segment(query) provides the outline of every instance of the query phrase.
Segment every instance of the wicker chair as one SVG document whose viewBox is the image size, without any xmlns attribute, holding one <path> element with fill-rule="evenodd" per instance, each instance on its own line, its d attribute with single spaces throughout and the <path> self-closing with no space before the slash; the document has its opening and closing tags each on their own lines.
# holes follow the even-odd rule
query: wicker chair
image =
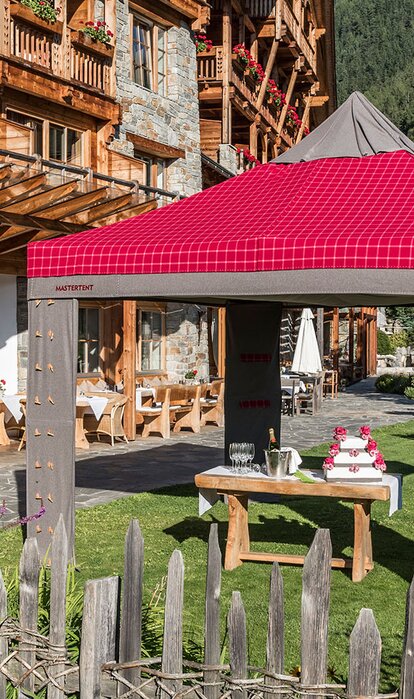
<svg viewBox="0 0 414 699">
<path fill-rule="evenodd" d="M 116 396 L 110 398 L 99 420 L 92 414 L 84 414 L 84 428 L 87 433 L 96 433 L 98 437 L 102 434 L 108 435 L 111 439 L 111 444 L 113 447 L 116 438 L 121 439 L 128 443 L 128 440 L 125 434 L 122 422 L 125 405 L 128 400 L 126 396 Z"/>
</svg>

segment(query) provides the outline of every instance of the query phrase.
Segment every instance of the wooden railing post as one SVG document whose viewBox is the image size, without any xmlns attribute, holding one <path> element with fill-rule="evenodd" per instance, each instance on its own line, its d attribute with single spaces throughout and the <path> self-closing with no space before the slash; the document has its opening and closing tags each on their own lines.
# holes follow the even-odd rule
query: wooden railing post
<svg viewBox="0 0 414 699">
<path fill-rule="evenodd" d="M 116 576 L 88 581 L 85 586 L 79 669 L 80 693 L 80 699 L 101 699 L 101 664 L 115 660 L 115 650 L 119 579 Z"/>
<path fill-rule="evenodd" d="M 377 695 L 379 682 L 381 658 L 381 638 L 371 609 L 362 609 L 350 637 L 349 673 L 348 686 L 348 693 L 350 697 L 373 697 Z"/>
<path fill-rule="evenodd" d="M 407 593 L 405 630 L 401 672 L 401 676 L 400 699 L 411 699 L 414 695 L 414 577 Z"/>
<path fill-rule="evenodd" d="M 234 679 L 247 679 L 247 643 L 246 620 L 245 611 L 240 592 L 236 591 L 232 593 L 231 605 L 228 617 L 229 651 L 231 675 Z M 233 699 L 247 699 L 247 691 L 234 690 L 232 694 Z"/>
<path fill-rule="evenodd" d="M 0 624 L 7 616 L 7 591 L 4 582 L 3 577 L 0 570 Z M 0 663 L 3 663 L 8 654 L 8 642 L 7 637 L 1 635 L 0 640 Z M 2 673 L 0 673 L 0 697 L 5 698 L 6 696 L 6 691 L 7 683 L 6 676 Z"/>
<path fill-rule="evenodd" d="M 130 523 L 125 541 L 123 590 L 122 599 L 122 610 L 120 634 L 120 643 L 119 662 L 127 662 L 141 658 L 142 613 L 142 599 L 144 552 L 144 540 L 137 520 L 133 519 Z M 132 668 L 123 671 L 123 676 L 136 687 L 140 683 L 140 668 Z"/>
<path fill-rule="evenodd" d="M 162 659 L 162 671 L 171 674 L 182 674 L 182 626 L 183 606 L 184 584 L 184 564 L 182 554 L 179 550 L 175 550 L 172 555 L 169 562 L 166 593 L 164 627 L 163 648 Z M 180 692 L 182 685 L 182 679 L 171 679 L 162 681 L 169 690 L 175 693 Z M 160 696 L 164 699 L 170 699 L 170 695 L 166 691 L 162 691 Z"/>
<path fill-rule="evenodd" d="M 37 540 L 33 538 L 28 538 L 24 545 L 20 561 L 19 573 L 20 583 L 20 601 L 19 599 L 20 612 L 19 616 L 21 627 L 29 631 L 37 631 L 38 621 L 38 596 L 40 561 Z M 25 646 L 25 641 L 32 641 L 31 636 L 22 631 L 21 635 L 22 639 L 20 646 L 20 655 L 32 668 L 35 663 L 35 652 L 31 650 L 24 650 Z M 33 693 L 34 687 L 34 677 L 31 673 L 24 682 L 24 687 Z"/>
<path fill-rule="evenodd" d="M 50 643 L 54 646 L 53 651 L 56 655 L 61 657 L 66 655 L 65 647 L 66 631 L 66 592 L 68 557 L 68 544 L 65 526 L 62 514 L 61 514 L 53 535 L 51 561 L 51 581 L 50 604 L 50 630 L 49 637 Z M 64 699 L 64 693 L 51 683 L 48 688 L 48 699 Z M 65 669 L 63 663 L 57 663 L 50 670 L 52 678 L 56 676 Z M 59 678 L 58 683 L 64 685 L 64 678 Z"/>
<path fill-rule="evenodd" d="M 266 658 L 266 669 L 269 673 L 276 674 L 282 674 L 284 669 L 284 611 L 283 580 L 278 563 L 274 562 L 272 567 L 269 602 L 268 627 Z M 266 684 L 273 687 L 281 683 L 269 675 L 266 679 Z M 267 693 L 267 698 L 272 699 L 273 694 Z"/>
<path fill-rule="evenodd" d="M 218 524 L 211 524 L 210 529 L 208 548 L 207 574 L 206 587 L 205 612 L 205 650 L 204 655 L 205 665 L 218 665 L 220 661 L 220 604 L 221 582 L 221 553 L 218 538 Z M 219 671 L 204 671 L 204 681 L 207 683 L 217 683 L 217 686 L 204 686 L 204 693 L 207 699 L 217 699 L 220 694 L 220 688 L 218 685 L 220 675 Z"/>
<path fill-rule="evenodd" d="M 326 682 L 328 642 L 328 630 L 330 591 L 332 548 L 329 530 L 325 529 L 318 529 L 304 562 L 302 586 L 301 629 L 301 679 L 304 686 L 320 685 Z M 321 694 L 316 693 L 309 695 L 309 699 L 321 699 Z"/>
</svg>

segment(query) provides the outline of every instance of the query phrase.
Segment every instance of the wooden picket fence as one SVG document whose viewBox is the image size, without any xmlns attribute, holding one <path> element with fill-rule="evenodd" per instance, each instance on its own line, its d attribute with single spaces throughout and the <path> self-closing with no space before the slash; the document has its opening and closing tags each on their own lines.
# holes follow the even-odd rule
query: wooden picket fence
<svg viewBox="0 0 414 699">
<path fill-rule="evenodd" d="M 169 561 L 166 588 L 163 645 L 162 656 L 157 658 L 141 658 L 141 651 L 144 544 L 137 520 L 131 521 L 126 537 L 122 604 L 119 608 L 119 579 L 115 576 L 90 581 L 85 584 L 81 644 L 79 666 L 69 662 L 65 646 L 66 579 L 68 559 L 66 535 L 62 517 L 54 533 L 51 554 L 50 632 L 47 638 L 37 632 L 39 561 L 36 540 L 26 540 L 20 563 L 20 621 L 7 617 L 7 597 L 2 578 L 0 585 L 0 699 L 13 687 L 17 697 L 38 695 L 58 699 L 79 693 L 82 699 L 109 697 L 149 699 L 269 699 L 276 697 L 319 699 L 329 697 L 333 699 L 414 699 L 414 618 L 413 607 L 414 585 L 410 587 L 407 600 L 407 621 L 399 692 L 379 695 L 381 640 L 371 609 L 362 609 L 349 640 L 349 671 L 347 685 L 329 684 L 327 680 L 328 633 L 331 545 L 329 530 L 318 530 L 308 553 L 303 570 L 301 620 L 301 676 L 296 677 L 284 674 L 284 613 L 283 580 L 276 562 L 271 569 L 267 643 L 265 669 L 248 665 L 246 617 L 240 592 L 233 592 L 228 618 L 228 665 L 221 664 L 220 613 L 221 567 L 222 561 L 216 524 L 211 525 L 209 538 L 205 606 L 199 616 L 205 616 L 205 642 L 203 663 L 183 661 L 183 609 L 184 567 L 181 551 L 175 550 Z"/>
</svg>

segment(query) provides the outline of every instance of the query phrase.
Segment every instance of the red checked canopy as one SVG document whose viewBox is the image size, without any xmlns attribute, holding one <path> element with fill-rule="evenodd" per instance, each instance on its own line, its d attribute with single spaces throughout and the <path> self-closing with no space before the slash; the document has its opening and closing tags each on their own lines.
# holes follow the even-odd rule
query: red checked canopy
<svg viewBox="0 0 414 699">
<path fill-rule="evenodd" d="M 318 129 L 306 139 L 318 159 L 281 164 L 276 161 L 259 167 L 172 205 L 110 226 L 29 246 L 28 276 L 39 278 L 32 288 L 68 296 L 102 295 L 99 290 L 104 286 L 109 295 L 170 296 L 201 299 L 247 298 L 338 303 L 357 303 L 360 298 L 377 303 L 414 303 L 414 145 L 396 130 L 404 140 L 393 142 L 394 151 L 356 157 L 319 157 Z M 325 149 L 328 120 L 320 128 L 325 130 L 322 142 Z M 330 119 L 336 119 L 344 105 Z M 294 160 L 295 148 L 290 151 Z"/>
</svg>

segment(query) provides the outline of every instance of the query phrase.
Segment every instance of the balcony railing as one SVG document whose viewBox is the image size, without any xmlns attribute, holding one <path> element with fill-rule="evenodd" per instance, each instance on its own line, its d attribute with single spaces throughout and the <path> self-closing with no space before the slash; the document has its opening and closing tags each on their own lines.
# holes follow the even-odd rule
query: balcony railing
<svg viewBox="0 0 414 699">
<path fill-rule="evenodd" d="M 260 19 L 267 19 L 275 16 L 275 0 L 248 0 L 247 4 L 250 17 Z"/>
<path fill-rule="evenodd" d="M 47 72 L 52 73 L 70 81 L 113 97 L 114 87 L 113 70 L 112 66 L 114 47 L 93 42 L 81 32 L 64 28 L 61 22 L 50 24 L 39 18 L 28 8 L 15 1 L 10 5 L 4 2 L 4 26 L 9 28 L 10 41 L 6 51 L 10 56 L 31 64 Z"/>
<path fill-rule="evenodd" d="M 316 74 L 316 54 L 302 30 L 298 20 L 287 3 L 285 1 L 282 6 L 282 19 L 293 39 L 294 39 L 309 65 Z"/>
</svg>

